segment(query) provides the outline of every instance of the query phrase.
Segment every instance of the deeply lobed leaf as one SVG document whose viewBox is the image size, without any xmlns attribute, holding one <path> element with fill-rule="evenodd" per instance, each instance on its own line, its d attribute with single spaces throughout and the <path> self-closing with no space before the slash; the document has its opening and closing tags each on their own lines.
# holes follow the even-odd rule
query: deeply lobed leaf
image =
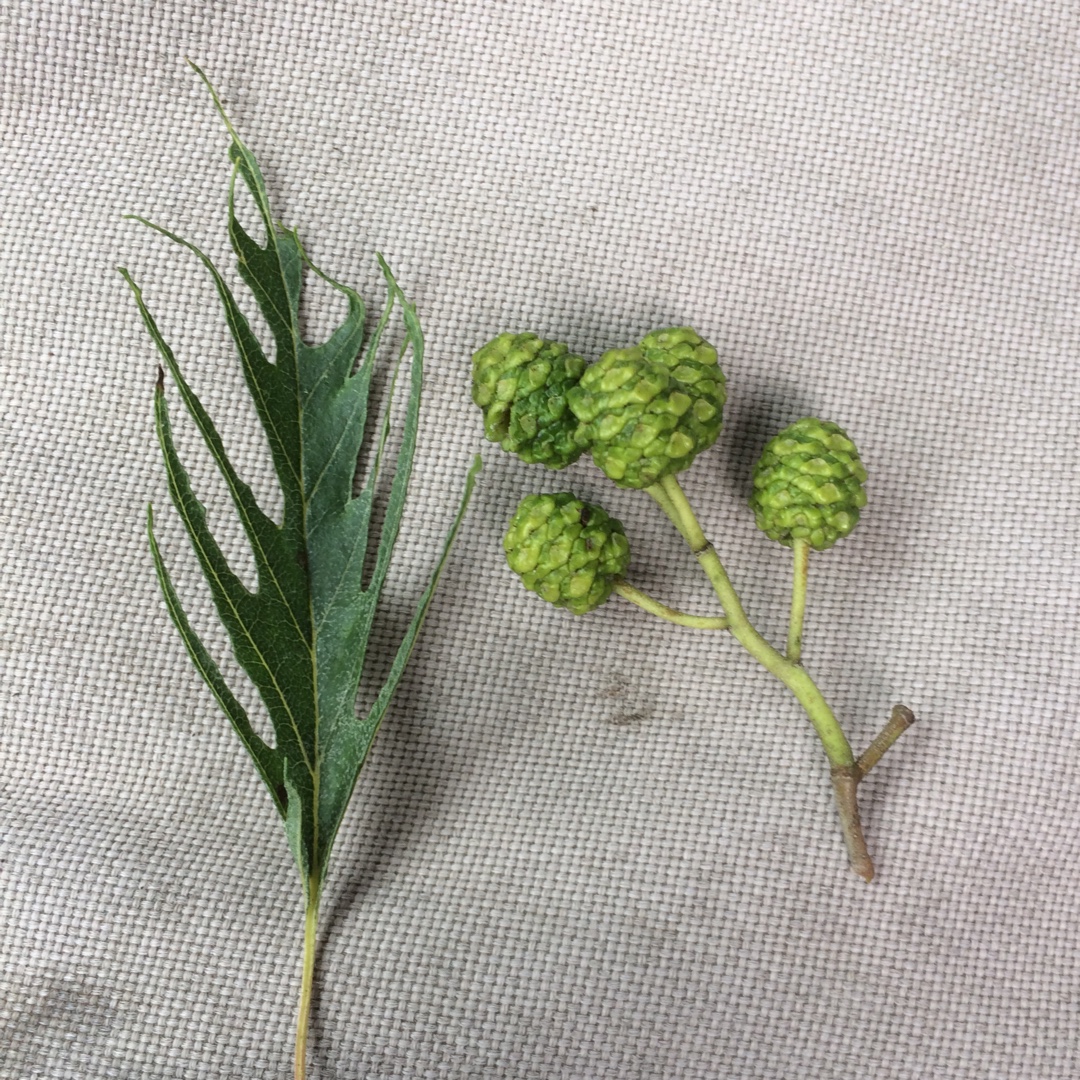
<svg viewBox="0 0 1080 1080">
<path fill-rule="evenodd" d="M 425 343 L 418 318 L 381 258 L 389 299 L 365 347 L 365 307 L 357 292 L 325 275 L 308 261 L 296 234 L 274 222 L 259 165 L 237 134 L 207 81 L 231 138 L 229 154 L 234 166 L 229 195 L 229 234 L 241 277 L 253 295 L 272 335 L 274 359 L 268 358 L 221 273 L 203 252 L 166 229 L 145 223 L 194 253 L 211 274 L 268 444 L 284 501 L 280 525 L 264 514 L 230 462 L 213 421 L 186 380 L 134 281 L 123 269 L 145 323 L 190 414 L 225 481 L 254 555 L 258 587 L 250 591 L 228 565 L 175 447 L 162 379 L 156 395 L 156 421 L 172 500 L 181 517 L 238 660 L 266 704 L 275 737 L 272 748 L 260 738 L 185 616 L 148 519 L 151 549 L 169 612 L 194 662 L 251 755 L 280 812 L 308 894 L 319 890 L 334 838 L 359 773 L 407 661 L 465 509 L 480 460 L 469 473 L 462 502 L 440 558 L 401 641 L 389 673 L 366 716 L 356 716 L 356 701 L 368 640 L 402 518 L 416 445 Z M 358 496 L 352 494 L 357 461 L 365 436 L 372 376 L 381 337 L 397 310 L 409 355 L 409 384 L 400 444 L 370 581 L 363 580 L 384 429 L 375 466 Z M 347 300 L 346 317 L 324 343 L 310 346 L 300 335 L 299 311 L 304 269 L 318 274 Z M 266 243 L 261 247 L 241 226 L 234 211 L 237 176 L 249 192 L 265 229 Z"/>
</svg>

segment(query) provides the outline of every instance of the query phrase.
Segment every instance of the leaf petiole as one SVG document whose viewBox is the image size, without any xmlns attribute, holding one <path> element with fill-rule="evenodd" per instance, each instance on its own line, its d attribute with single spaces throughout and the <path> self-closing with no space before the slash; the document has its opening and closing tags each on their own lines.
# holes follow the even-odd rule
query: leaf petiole
<svg viewBox="0 0 1080 1080">
<path fill-rule="evenodd" d="M 319 908 L 321 889 L 317 875 L 313 875 L 309 881 L 309 895 L 306 908 L 301 987 L 297 1016 L 295 1047 L 294 1080 L 305 1080 L 306 1074 L 307 1040 L 313 987 Z"/>
</svg>

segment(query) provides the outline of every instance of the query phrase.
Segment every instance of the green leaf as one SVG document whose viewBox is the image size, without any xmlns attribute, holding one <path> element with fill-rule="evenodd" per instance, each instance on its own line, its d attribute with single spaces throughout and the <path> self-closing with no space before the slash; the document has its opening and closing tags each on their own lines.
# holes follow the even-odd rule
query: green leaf
<svg viewBox="0 0 1080 1080">
<path fill-rule="evenodd" d="M 280 524 L 265 514 L 229 460 L 216 425 L 185 378 L 131 274 L 121 269 L 182 401 L 222 475 L 253 553 L 258 585 L 250 590 L 231 568 L 211 530 L 174 441 L 162 376 L 155 397 L 156 424 L 170 491 L 238 660 L 265 703 L 274 733 L 273 747 L 261 739 L 184 613 L 147 516 L 151 550 L 168 609 L 187 650 L 251 756 L 282 817 L 310 905 L 320 891 L 333 841 L 359 774 L 407 662 L 463 516 L 480 463 L 478 458 L 467 476 L 462 501 L 437 562 L 369 712 L 358 716 L 356 704 L 372 627 L 404 512 L 419 423 L 424 341 L 418 317 L 380 256 L 389 296 L 378 322 L 365 344 L 365 306 L 357 293 L 311 265 L 295 233 L 274 221 L 260 167 L 235 130 L 201 70 L 230 136 L 229 234 L 240 272 L 269 327 L 274 357 L 268 357 L 222 274 L 196 246 L 157 225 L 138 219 L 195 254 L 211 275 L 270 451 L 284 501 Z M 390 407 L 379 433 L 376 460 L 358 496 L 353 494 L 355 472 L 366 434 L 369 395 L 380 342 L 396 313 L 400 319 L 408 393 L 386 510 L 372 561 L 367 559 L 374 500 L 390 424 Z M 345 318 L 324 343 L 312 346 L 301 337 L 299 312 L 304 270 L 317 274 L 348 302 Z M 262 247 L 241 227 L 234 209 L 237 177 L 251 195 L 267 237 Z"/>
</svg>

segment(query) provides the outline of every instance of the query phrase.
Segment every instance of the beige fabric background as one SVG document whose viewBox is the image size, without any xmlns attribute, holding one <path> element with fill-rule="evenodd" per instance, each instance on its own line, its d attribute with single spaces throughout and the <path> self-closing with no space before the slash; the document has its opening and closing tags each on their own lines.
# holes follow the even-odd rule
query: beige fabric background
<svg viewBox="0 0 1080 1080">
<path fill-rule="evenodd" d="M 624 519 L 635 549 L 634 580 L 671 603 L 707 609 L 705 580 L 647 498 L 614 490 L 586 460 L 557 477 L 488 448 L 482 484 L 440 595 L 337 846 L 320 952 L 311 1075 L 318 1080 L 373 1078 L 1071 1078 L 1080 1074 L 1076 1013 L 1080 935 L 1080 744 L 1077 733 L 1077 358 L 1080 353 L 1080 18 L 1071 5 L 1030 2 L 649 0 L 156 4 L 3 0 L 2 446 L 3 450 L 0 1075 L 6 1078 L 286 1078 L 300 950 L 300 893 L 282 833 L 253 771 L 187 659 L 160 601 L 144 536 L 145 502 L 157 505 L 163 546 L 193 617 L 223 662 L 232 662 L 169 502 L 150 420 L 156 356 L 114 266 L 129 265 L 258 495 L 274 506 L 271 471 L 208 282 L 193 260 L 120 215 L 144 212 L 226 259 L 226 137 L 184 55 L 203 63 L 265 169 L 275 205 L 326 269 L 380 301 L 373 251 L 384 251 L 423 315 L 431 354 L 414 504 L 389 597 L 392 624 L 415 596 L 482 436 L 466 383 L 469 353 L 501 329 L 533 329 L 594 357 L 657 326 L 688 322 L 719 345 L 731 392 L 725 433 L 685 481 L 752 614 L 769 635 L 783 636 L 788 562 L 754 527 L 744 503 L 748 467 L 769 433 L 812 411 L 848 428 L 871 469 L 870 507 L 857 533 L 813 565 L 807 660 L 861 747 L 902 699 L 921 719 L 865 789 L 865 817 L 881 878 L 868 887 L 845 870 L 821 749 L 794 702 L 728 640 L 667 627 L 618 602 L 578 621 L 528 596 L 500 561 L 500 529 L 523 493 L 572 487 Z M 245 559 L 222 492 L 186 427 L 182 446 L 234 558 Z M 335 313 L 313 305 L 313 333 Z"/>
</svg>

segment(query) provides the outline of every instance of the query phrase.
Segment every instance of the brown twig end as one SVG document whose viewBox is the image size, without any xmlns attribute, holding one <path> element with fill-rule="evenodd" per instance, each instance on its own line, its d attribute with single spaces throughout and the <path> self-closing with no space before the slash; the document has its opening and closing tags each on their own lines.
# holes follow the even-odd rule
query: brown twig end
<svg viewBox="0 0 1080 1080">
<path fill-rule="evenodd" d="M 875 767 L 884 755 L 908 728 L 915 723 L 915 714 L 908 708 L 900 703 L 893 707 L 890 719 L 860 757 L 856 766 L 858 778 L 862 779 Z"/>
<path fill-rule="evenodd" d="M 898 703 L 893 707 L 890 719 L 890 725 L 896 725 L 901 732 L 905 730 L 916 722 L 916 717 L 912 710 L 903 704 Z"/>
</svg>

